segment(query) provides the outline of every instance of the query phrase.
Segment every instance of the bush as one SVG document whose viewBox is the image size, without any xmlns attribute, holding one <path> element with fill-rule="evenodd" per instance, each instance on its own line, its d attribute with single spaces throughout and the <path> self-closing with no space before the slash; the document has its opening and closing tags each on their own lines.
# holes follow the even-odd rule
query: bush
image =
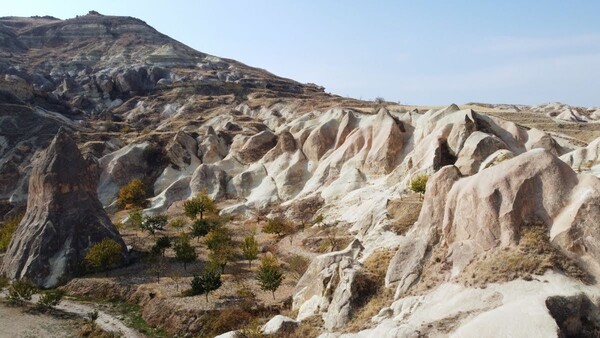
<svg viewBox="0 0 600 338">
<path fill-rule="evenodd" d="M 134 179 L 127 185 L 123 187 L 119 190 L 117 204 L 120 209 L 126 209 L 134 207 L 137 208 L 144 208 L 147 203 L 146 199 L 147 195 L 147 191 L 145 185 L 138 179 Z"/>
<path fill-rule="evenodd" d="M 137 209 L 128 214 L 128 221 L 131 226 L 135 228 L 139 228 L 142 226 L 143 216 L 141 210 Z"/>
<path fill-rule="evenodd" d="M 224 227 L 218 227 L 210 231 L 206 236 L 205 242 L 209 250 L 213 250 L 212 251 L 220 249 L 222 247 L 232 247 L 232 239 L 228 229 Z"/>
<path fill-rule="evenodd" d="M 208 296 L 210 292 L 218 289 L 222 284 L 221 280 L 221 276 L 216 269 L 205 269 L 201 275 L 197 275 L 192 279 L 191 284 L 191 294 L 194 295 L 204 294 L 208 303 Z"/>
<path fill-rule="evenodd" d="M 96 270 L 104 269 L 106 272 L 106 276 L 108 276 L 108 270 L 121 264 L 123 258 L 121 245 L 112 239 L 105 239 L 93 245 L 87 253 L 84 259 L 90 266 Z"/>
<path fill-rule="evenodd" d="M 13 236 L 13 235 L 21 221 L 23 217 L 23 213 L 13 217 L 6 220 L 2 228 L 0 228 L 0 252 L 4 252 L 7 250 Z"/>
<path fill-rule="evenodd" d="M 302 276 L 306 271 L 310 263 L 310 260 L 303 256 L 299 255 L 292 255 L 292 256 L 287 259 L 286 259 L 289 269 L 297 279 L 300 279 Z"/>
<path fill-rule="evenodd" d="M 426 190 L 426 185 L 428 180 L 428 176 L 421 174 L 423 175 L 419 175 L 412 179 L 410 183 L 410 189 L 415 192 L 420 194 L 421 197 L 425 192 Z"/>
<path fill-rule="evenodd" d="M 171 247 L 171 241 L 169 237 L 165 236 L 158 238 L 152 248 L 152 252 L 157 254 L 159 253 L 163 256 L 164 256 L 166 249 Z"/>
<path fill-rule="evenodd" d="M 30 301 L 33 294 L 37 292 L 37 287 L 30 281 L 26 279 L 22 279 L 20 280 L 14 281 L 11 285 L 8 290 L 8 294 L 7 299 L 12 304 L 17 304 L 21 303 L 25 301 Z"/>
<path fill-rule="evenodd" d="M 256 277 L 259 283 L 261 290 L 266 291 L 271 291 L 274 299 L 275 299 L 275 292 L 281 284 L 283 280 L 283 272 L 279 266 L 276 259 L 272 256 L 265 256 L 261 261 Z"/>
<path fill-rule="evenodd" d="M 65 290 L 55 289 L 53 290 L 49 290 L 44 292 L 40 297 L 36 305 L 37 309 L 45 309 L 56 306 L 58 305 L 66 293 Z"/>
<path fill-rule="evenodd" d="M 184 209 L 185 215 L 189 217 L 190 219 L 195 220 L 198 214 L 200 215 L 200 219 L 203 219 L 204 213 L 211 212 L 216 212 L 217 209 L 214 201 L 206 192 L 202 192 L 195 197 L 191 199 L 184 202 Z"/>
<path fill-rule="evenodd" d="M 144 218 L 141 223 L 141 229 L 148 232 L 153 235 L 158 231 L 162 231 L 166 225 L 168 221 L 168 219 L 166 215 L 159 215 L 155 216 L 151 216 L 145 217 Z"/>
<path fill-rule="evenodd" d="M 258 243 L 256 240 L 254 235 L 251 236 L 249 236 L 245 237 L 244 241 L 242 244 L 242 252 L 245 259 L 248 260 L 249 267 L 251 267 L 251 262 L 257 258 L 260 251 Z"/>
<path fill-rule="evenodd" d="M 279 217 L 268 220 L 266 225 L 263 228 L 263 232 L 270 234 L 276 234 L 280 236 L 293 233 L 293 228 L 291 224 L 287 221 Z"/>
<path fill-rule="evenodd" d="M 214 230 L 217 226 L 218 225 L 213 222 L 208 220 L 202 219 L 200 219 L 193 222 L 192 227 L 192 235 L 197 238 L 203 237 L 207 235 L 210 231 Z"/>
<path fill-rule="evenodd" d="M 181 231 L 186 224 L 186 221 L 182 218 L 176 218 L 171 221 L 170 221 L 168 225 L 173 228 L 177 230 L 177 231 Z"/>
<path fill-rule="evenodd" d="M 0 275 L 0 291 L 5 288 L 9 285 L 9 279 L 4 275 Z"/>
</svg>

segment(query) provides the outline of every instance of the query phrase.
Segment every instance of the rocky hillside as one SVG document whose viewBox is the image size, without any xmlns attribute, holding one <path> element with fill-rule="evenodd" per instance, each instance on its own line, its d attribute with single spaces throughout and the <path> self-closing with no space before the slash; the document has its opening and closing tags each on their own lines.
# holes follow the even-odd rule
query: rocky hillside
<svg viewBox="0 0 600 338">
<path fill-rule="evenodd" d="M 80 152 L 98 166 L 97 196 L 106 211 L 114 216 L 119 188 L 139 178 L 152 192 L 145 215 L 180 213 L 182 202 L 203 190 L 220 203 L 222 215 L 251 218 L 259 215 L 282 216 L 304 225 L 321 213 L 325 218 L 314 227 L 334 224 L 348 239 L 348 248 L 316 257 L 296 285 L 292 296 L 293 322 L 319 319 L 321 337 L 368 337 L 593 336 L 600 331 L 597 303 L 600 296 L 596 282 L 600 274 L 600 178 L 600 141 L 586 142 L 588 137 L 598 137 L 597 110 L 554 105 L 532 106 L 474 104 L 439 108 L 410 107 L 353 100 L 330 95 L 314 84 L 301 84 L 240 63 L 198 52 L 160 33 L 137 19 L 90 14 L 65 21 L 47 17 L 26 18 L 0 17 L 0 111 L 0 198 L 4 215 L 25 207 L 29 190 L 30 202 L 40 197 L 34 183 L 43 179 L 30 166 L 39 149 L 46 148 L 61 127 L 73 131 Z M 410 192 L 410 182 L 422 175 L 429 177 L 423 201 Z M 88 206 L 110 231 L 93 197 Z M 52 219 L 53 214 L 28 212 L 32 219 Z M 586 139 L 577 138 L 576 131 L 586 129 Z M 91 183 L 75 176 L 88 191 Z M 15 243 L 10 258 L 20 251 Z M 536 125 L 543 116 L 543 128 Z"/>
</svg>

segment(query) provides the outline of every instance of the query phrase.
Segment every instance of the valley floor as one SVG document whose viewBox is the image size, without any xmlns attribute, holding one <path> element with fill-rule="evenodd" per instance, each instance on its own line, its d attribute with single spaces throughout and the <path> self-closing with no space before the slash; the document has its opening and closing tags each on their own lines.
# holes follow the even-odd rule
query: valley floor
<svg viewBox="0 0 600 338">
<path fill-rule="evenodd" d="M 27 337 L 51 337 L 56 338 L 77 337 L 78 326 L 80 323 L 78 320 L 71 317 L 62 318 L 55 316 L 43 314 L 37 314 L 27 313 L 24 308 L 18 307 L 11 307 L 0 302 L 0 337 L 24 338 Z"/>
</svg>

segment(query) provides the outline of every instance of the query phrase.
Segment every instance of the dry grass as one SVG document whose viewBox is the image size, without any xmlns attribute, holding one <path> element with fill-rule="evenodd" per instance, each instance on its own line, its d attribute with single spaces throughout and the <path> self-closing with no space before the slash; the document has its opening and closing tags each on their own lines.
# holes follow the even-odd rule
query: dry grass
<svg viewBox="0 0 600 338">
<path fill-rule="evenodd" d="M 408 290 L 408 295 L 417 295 L 422 294 L 428 291 L 444 282 L 447 275 L 451 268 L 451 264 L 446 260 L 447 254 L 447 249 L 441 246 L 433 247 L 428 254 L 429 258 L 425 260 L 419 279 L 415 285 Z"/>
<path fill-rule="evenodd" d="M 323 321 L 320 315 L 317 315 L 304 319 L 296 329 L 291 332 L 283 333 L 275 337 L 282 338 L 302 338 L 317 337 L 321 333 L 321 329 L 323 326 Z"/>
<path fill-rule="evenodd" d="M 386 207 L 388 213 L 391 218 L 392 223 L 390 230 L 399 235 L 404 235 L 418 219 L 423 202 L 414 196 L 406 197 L 402 199 L 397 199 L 389 201 Z"/>
<path fill-rule="evenodd" d="M 389 263 L 395 252 L 394 250 L 382 250 L 374 253 L 364 262 L 361 272 L 356 278 L 353 288 L 353 293 L 356 297 L 351 301 L 353 310 L 350 321 L 345 328 L 344 332 L 356 332 L 368 327 L 371 318 L 376 315 L 384 307 L 390 304 L 393 299 L 393 290 L 385 288 L 385 277 Z"/>
<path fill-rule="evenodd" d="M 550 243 L 546 226 L 537 224 L 523 227 L 520 240 L 517 246 L 513 247 L 498 248 L 488 253 L 465 268 L 459 280 L 468 285 L 482 286 L 488 283 L 505 282 L 519 278 L 531 278 L 531 275 L 542 275 L 548 270 L 557 270 L 571 277 L 588 283 L 592 282 L 591 276 L 581 268 L 576 262 Z"/>
</svg>

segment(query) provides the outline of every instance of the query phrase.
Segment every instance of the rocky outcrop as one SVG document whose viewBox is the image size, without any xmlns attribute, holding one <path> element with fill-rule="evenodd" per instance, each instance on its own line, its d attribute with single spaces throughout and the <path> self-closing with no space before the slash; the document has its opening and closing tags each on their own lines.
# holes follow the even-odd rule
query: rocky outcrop
<svg viewBox="0 0 600 338">
<path fill-rule="evenodd" d="M 91 246 L 106 238 L 114 240 L 122 246 L 122 255 L 126 258 L 126 248 L 118 232 L 106 214 L 97 196 L 96 187 L 98 172 L 95 163 L 84 160 L 75 143 L 63 128 L 61 129 L 50 145 L 35 163 L 30 178 L 27 211 L 16 231 L 5 256 L 2 271 L 9 277 L 15 279 L 28 278 L 41 287 L 53 287 L 75 274 Z"/>
<path fill-rule="evenodd" d="M 574 171 L 583 172 L 589 172 L 597 176 L 600 176 L 600 137 L 592 142 L 586 147 L 580 148 L 568 153 L 561 156 L 560 158 L 572 167 Z"/>
<path fill-rule="evenodd" d="M 298 322 L 293 319 L 286 316 L 281 315 L 277 315 L 269 320 L 261 329 L 262 333 L 266 335 L 282 334 L 288 332 L 292 330 L 298 326 Z"/>
<path fill-rule="evenodd" d="M 575 337 L 590 338 L 600 336 L 600 310 L 597 305 L 592 302 L 584 293 L 579 295 L 567 297 L 561 296 L 553 296 L 546 299 L 545 303 L 550 313 L 555 320 L 559 328 L 558 337 Z"/>
<path fill-rule="evenodd" d="M 298 310 L 297 321 L 302 320 L 316 314 L 323 314 L 325 326 L 331 329 L 339 328 L 346 323 L 350 316 L 352 295 L 350 291 L 358 269 L 357 264 L 357 259 L 363 248 L 358 240 L 354 240 L 345 250 L 320 256 L 313 260 L 305 273 L 297 283 L 293 298 L 293 308 Z"/>
</svg>

